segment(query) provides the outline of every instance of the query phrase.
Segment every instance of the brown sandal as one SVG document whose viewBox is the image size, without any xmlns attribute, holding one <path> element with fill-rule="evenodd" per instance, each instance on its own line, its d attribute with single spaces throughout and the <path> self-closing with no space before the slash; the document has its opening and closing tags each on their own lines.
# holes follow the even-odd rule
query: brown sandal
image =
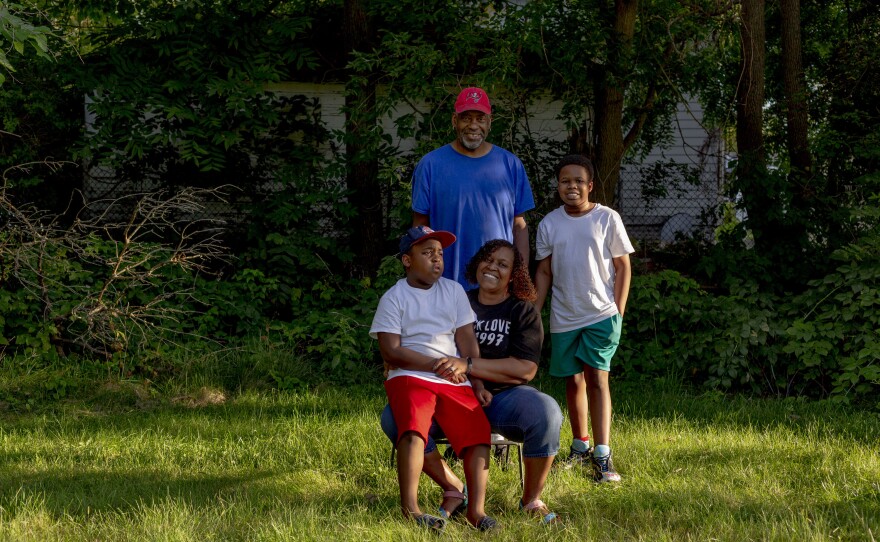
<svg viewBox="0 0 880 542">
<path fill-rule="evenodd" d="M 419 516 L 414 516 L 413 518 L 418 526 L 423 527 L 437 534 L 442 534 L 446 526 L 446 520 L 442 518 L 430 515 L 425 513 Z"/>
<path fill-rule="evenodd" d="M 499 525 L 495 519 L 489 516 L 483 516 L 477 523 L 474 527 L 480 531 L 484 532 L 492 530 L 500 529 Z"/>
</svg>

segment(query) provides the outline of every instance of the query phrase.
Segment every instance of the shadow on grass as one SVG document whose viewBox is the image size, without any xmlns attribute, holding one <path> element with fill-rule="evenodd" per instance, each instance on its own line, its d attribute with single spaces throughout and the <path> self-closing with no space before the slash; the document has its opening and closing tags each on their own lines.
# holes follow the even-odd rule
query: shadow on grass
<svg viewBox="0 0 880 542">
<path fill-rule="evenodd" d="M 320 418 L 329 422 L 349 419 L 353 416 L 375 413 L 377 428 L 380 413 L 385 403 L 384 392 L 379 384 L 374 390 L 371 386 L 348 389 L 331 388 L 320 391 L 292 392 L 282 392 L 256 397 L 246 395 L 235 397 L 221 404 L 206 405 L 193 408 L 167 403 L 154 402 L 145 407 L 109 410 L 80 404 L 67 405 L 60 403 L 38 412 L 28 413 L 4 413 L 1 419 L 4 429 L 25 431 L 47 426 L 47 418 L 52 419 L 52 425 L 66 431 L 87 433 L 98 430 L 109 431 L 150 430 L 153 419 L 176 419 L 174 424 L 162 423 L 163 430 L 172 434 L 179 432 L 188 434 L 193 426 L 206 426 L 224 431 L 237 422 L 249 425 L 262 420 L 273 422 L 309 418 Z"/>
<path fill-rule="evenodd" d="M 591 491 L 564 493 L 554 501 L 563 516 L 589 515 L 614 530 L 616 539 L 646 539 L 645 525 L 652 525 L 652 530 L 647 539 L 662 540 L 787 540 L 802 539 L 808 532 L 813 534 L 807 539 L 824 540 L 828 539 L 873 540 L 868 534 L 869 530 L 875 533 L 879 527 L 880 503 L 868 497 L 847 498 L 834 500 L 792 499 L 768 494 L 761 495 L 732 492 L 724 488 L 686 486 L 679 489 L 640 488 L 637 495 L 630 493 L 621 496 L 621 489 L 595 488 Z"/>
<path fill-rule="evenodd" d="M 770 431 L 784 429 L 797 435 L 808 436 L 818 431 L 850 439 L 864 445 L 875 445 L 880 431 L 880 413 L 860 410 L 849 406 L 828 401 L 807 400 L 803 398 L 755 398 L 742 395 L 726 395 L 720 392 L 690 389 L 677 382 L 661 379 L 645 382 L 614 381 L 612 376 L 611 389 L 615 414 L 618 418 L 632 421 L 656 419 L 681 419 L 697 427 L 711 427 L 721 430 L 733 430 L 762 428 Z M 554 397 L 565 410 L 564 380 L 540 373 L 538 382 L 543 391 Z"/>
<path fill-rule="evenodd" d="M 47 470 L 34 473 L 24 473 L 3 469 L 4 484 L 0 490 L 0 507 L 15 515 L 20 507 L 32 508 L 34 502 L 57 516 L 69 515 L 81 516 L 93 513 L 112 512 L 127 513 L 143 504 L 149 504 L 171 499 L 199 508 L 216 506 L 219 498 L 234 492 L 239 492 L 249 485 L 275 475 L 270 472 L 255 472 L 247 475 L 229 476 L 195 475 L 170 479 L 166 472 L 108 472 L 94 469 L 73 473 L 68 470 Z"/>
</svg>

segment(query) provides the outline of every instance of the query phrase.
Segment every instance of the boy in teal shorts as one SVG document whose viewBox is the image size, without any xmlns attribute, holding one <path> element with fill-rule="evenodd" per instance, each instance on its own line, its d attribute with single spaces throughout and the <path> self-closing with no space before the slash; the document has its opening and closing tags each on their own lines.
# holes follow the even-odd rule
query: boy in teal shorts
<svg viewBox="0 0 880 542">
<path fill-rule="evenodd" d="M 622 322 L 631 280 L 630 253 L 634 252 L 618 212 L 589 200 L 595 174 L 591 161 L 583 155 L 570 155 L 562 158 L 555 171 L 563 205 L 545 216 L 538 227 L 536 249 L 539 262 L 536 275 L 537 305 L 540 311 L 552 285 L 550 325 L 552 351 L 549 374 L 566 378 L 566 400 L 573 436 L 569 461 L 591 465 L 595 482 L 619 482 L 620 478 L 612 464 L 610 443 L 611 401 L 609 378 L 611 362 L 619 343 Z M 588 421 L 592 427 L 595 446 L 591 448 Z"/>
</svg>

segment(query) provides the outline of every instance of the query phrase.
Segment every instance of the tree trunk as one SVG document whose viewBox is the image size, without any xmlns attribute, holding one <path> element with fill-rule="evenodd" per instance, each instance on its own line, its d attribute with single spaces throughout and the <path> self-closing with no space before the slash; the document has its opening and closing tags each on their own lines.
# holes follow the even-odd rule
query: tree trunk
<svg viewBox="0 0 880 542">
<path fill-rule="evenodd" d="M 788 136 L 787 144 L 793 180 L 800 183 L 802 188 L 805 180 L 811 176 L 812 164 L 808 140 L 807 95 L 802 59 L 800 13 L 800 0 L 780 0 L 782 59 L 782 71 L 786 105 Z M 795 188 L 795 197 L 806 195 L 804 190 Z"/>
<path fill-rule="evenodd" d="M 627 70 L 630 64 L 628 60 L 631 53 L 639 0 L 615 0 L 615 12 L 609 44 L 609 56 L 597 91 L 595 145 L 595 163 L 597 176 L 592 199 L 604 204 L 610 204 L 614 202 L 618 184 L 620 179 L 620 165 L 625 151 L 623 131 L 623 111 L 626 86 L 625 76 L 621 72 Z"/>
<path fill-rule="evenodd" d="M 350 202 L 357 210 L 349 225 L 351 243 L 355 258 L 353 269 L 357 276 L 375 275 L 381 260 L 383 243 L 381 191 L 378 180 L 378 149 L 376 131 L 376 78 L 374 74 L 351 72 L 346 86 L 345 109 L 346 179 Z M 372 29 L 362 0 L 344 0 L 344 24 L 347 50 L 351 53 L 362 50 L 371 45 Z"/>
<path fill-rule="evenodd" d="M 748 177 L 751 172 L 764 169 L 763 121 L 765 50 L 764 0 L 743 0 L 741 18 L 741 66 L 739 82 L 736 91 L 736 108 L 737 112 L 736 125 L 737 148 L 740 159 L 738 167 L 740 174 Z"/>
<path fill-rule="evenodd" d="M 815 219 L 813 212 L 815 189 L 812 179 L 812 162 L 808 138 L 807 93 L 802 60 L 800 8 L 800 0 L 780 0 L 782 65 L 783 88 L 785 95 L 787 130 L 787 147 L 790 165 L 790 171 L 786 188 L 790 195 L 791 203 L 785 217 L 785 227 L 776 230 L 784 235 L 779 244 L 790 248 L 794 259 L 798 258 L 809 245 L 808 226 L 809 222 Z"/>
<path fill-rule="evenodd" d="M 742 0 L 740 28 L 741 36 L 741 66 L 739 82 L 736 91 L 736 135 L 738 159 L 736 180 L 744 202 L 757 246 L 763 240 L 765 218 L 774 211 L 768 207 L 769 200 L 768 187 L 762 185 L 766 177 L 763 135 L 764 79 L 765 55 L 765 0 Z"/>
<path fill-rule="evenodd" d="M 606 85 L 601 88 L 598 96 L 596 136 L 597 140 L 596 149 L 595 164 L 597 177 L 591 199 L 609 206 L 614 200 L 620 177 L 620 168 L 622 157 L 624 152 L 622 130 L 623 92 L 621 88 L 611 85 Z"/>
</svg>

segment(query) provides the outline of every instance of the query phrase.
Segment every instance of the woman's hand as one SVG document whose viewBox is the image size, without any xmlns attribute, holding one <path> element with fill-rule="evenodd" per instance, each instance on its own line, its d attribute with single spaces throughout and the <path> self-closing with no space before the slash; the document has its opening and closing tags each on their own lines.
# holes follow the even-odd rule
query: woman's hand
<svg viewBox="0 0 880 542">
<path fill-rule="evenodd" d="M 470 378 L 474 394 L 479 403 L 483 407 L 487 407 L 491 402 L 493 397 L 492 393 L 485 389 L 485 386 L 483 380 L 472 376 Z"/>
<path fill-rule="evenodd" d="M 448 380 L 454 384 L 462 384 L 468 380 L 468 378 L 466 374 L 462 373 L 457 373 L 452 377 L 446 379 Z"/>
<path fill-rule="evenodd" d="M 474 393 L 481 406 L 485 407 L 489 406 L 493 398 L 493 394 L 484 388 L 476 389 L 475 387 Z"/>
<path fill-rule="evenodd" d="M 455 357 L 443 357 L 435 360 L 432 369 L 438 377 L 445 379 L 457 384 L 462 383 L 467 379 L 466 370 L 467 372 L 467 361 L 463 359 Z"/>
</svg>

